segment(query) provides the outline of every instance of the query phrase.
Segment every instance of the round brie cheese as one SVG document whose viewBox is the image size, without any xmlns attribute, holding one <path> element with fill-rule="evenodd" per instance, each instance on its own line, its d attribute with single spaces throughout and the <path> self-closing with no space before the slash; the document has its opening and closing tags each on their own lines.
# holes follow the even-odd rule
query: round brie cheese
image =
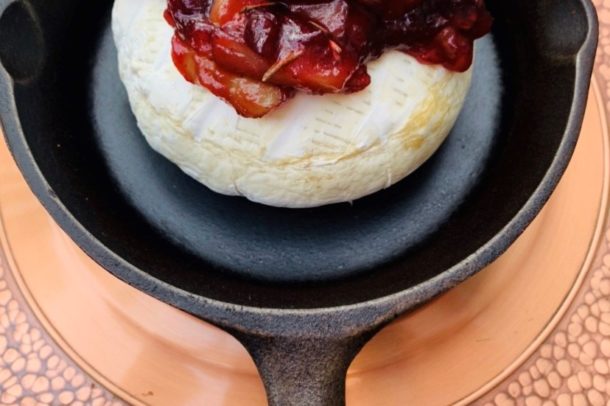
<svg viewBox="0 0 610 406">
<path fill-rule="evenodd" d="M 437 150 L 451 129 L 461 109 L 470 84 L 471 72 L 456 73 L 439 66 L 423 65 L 407 54 L 397 51 L 386 52 L 381 58 L 368 64 L 371 83 L 365 90 L 352 94 L 328 94 L 319 96 L 300 93 L 263 118 L 250 119 L 239 116 L 232 107 L 202 87 L 187 82 L 176 69 L 171 58 L 171 40 L 173 30 L 162 17 L 167 0 L 115 0 L 112 27 L 118 54 L 120 76 L 127 90 L 131 106 L 141 130 L 151 147 L 179 166 L 183 171 L 216 192 L 229 195 L 242 195 L 253 201 L 275 206 L 301 208 L 355 200 L 396 183 L 415 170 Z"/>
</svg>

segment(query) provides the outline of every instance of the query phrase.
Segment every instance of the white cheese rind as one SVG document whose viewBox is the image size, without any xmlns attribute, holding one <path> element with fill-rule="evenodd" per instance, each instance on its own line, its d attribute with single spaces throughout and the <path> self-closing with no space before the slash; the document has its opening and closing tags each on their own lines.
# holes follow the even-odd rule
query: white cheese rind
<svg viewBox="0 0 610 406">
<path fill-rule="evenodd" d="M 414 171 L 434 153 L 448 134 L 460 111 L 471 80 L 471 72 L 455 73 L 440 67 L 423 65 L 402 52 L 390 51 L 367 66 L 373 82 L 369 87 L 355 94 L 317 96 L 300 94 L 261 119 L 247 119 L 240 116 L 227 104 L 203 88 L 189 83 L 179 74 L 171 59 L 171 29 L 161 16 L 167 0 L 116 0 L 113 12 L 113 32 L 118 51 L 119 71 L 139 126 L 150 145 L 157 151 L 175 163 L 186 173 L 217 192 L 229 195 L 242 195 L 255 202 L 284 207 L 310 207 L 353 200 L 390 186 Z"/>
</svg>

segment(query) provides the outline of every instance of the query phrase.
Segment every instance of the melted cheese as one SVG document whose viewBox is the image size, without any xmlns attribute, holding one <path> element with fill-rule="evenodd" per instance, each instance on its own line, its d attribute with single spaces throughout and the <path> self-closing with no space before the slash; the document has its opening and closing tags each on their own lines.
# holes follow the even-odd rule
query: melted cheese
<svg viewBox="0 0 610 406">
<path fill-rule="evenodd" d="M 113 12 L 113 30 L 119 58 L 119 71 L 139 126 L 151 147 L 175 163 L 186 173 L 217 192 L 230 195 L 242 195 L 252 200 L 270 205 L 288 207 L 309 207 L 353 200 L 387 187 L 407 176 L 432 155 L 446 137 L 458 116 L 470 83 L 471 73 L 454 73 L 440 67 L 423 65 L 404 53 L 391 51 L 367 66 L 373 82 L 369 87 L 355 94 L 319 96 L 300 94 L 261 119 L 248 119 L 240 116 L 227 104 L 203 88 L 189 83 L 179 74 L 171 59 L 171 38 L 173 31 L 161 16 L 167 0 L 116 0 Z"/>
</svg>

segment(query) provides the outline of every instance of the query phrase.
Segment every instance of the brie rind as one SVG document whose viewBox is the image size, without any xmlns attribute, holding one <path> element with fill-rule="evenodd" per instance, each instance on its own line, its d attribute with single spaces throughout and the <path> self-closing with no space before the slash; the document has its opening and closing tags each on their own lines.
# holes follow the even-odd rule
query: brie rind
<svg viewBox="0 0 610 406">
<path fill-rule="evenodd" d="M 435 152 L 452 128 L 462 106 L 470 84 L 471 72 L 456 73 L 439 66 L 424 65 L 402 52 L 391 51 L 367 65 L 372 81 L 369 87 L 355 94 L 298 95 L 261 119 L 249 119 L 239 116 L 232 107 L 203 88 L 187 82 L 176 69 L 171 58 L 171 40 L 173 30 L 162 17 L 167 0 L 116 0 L 113 12 L 113 31 L 118 53 L 120 76 L 127 90 L 131 106 L 141 130 L 151 147 L 179 166 L 183 171 L 215 191 L 226 195 L 242 195 L 253 201 L 280 207 L 309 207 L 353 200 L 391 186 L 415 170 Z"/>
</svg>

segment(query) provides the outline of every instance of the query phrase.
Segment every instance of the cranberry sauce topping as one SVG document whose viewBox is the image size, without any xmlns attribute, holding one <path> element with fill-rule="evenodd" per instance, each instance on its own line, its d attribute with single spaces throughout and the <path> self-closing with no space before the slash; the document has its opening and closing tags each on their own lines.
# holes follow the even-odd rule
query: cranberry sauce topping
<svg viewBox="0 0 610 406">
<path fill-rule="evenodd" d="M 295 94 L 296 90 L 317 94 L 357 92 L 369 85 L 370 79 L 365 64 L 372 59 L 378 58 L 386 48 L 397 48 L 428 64 L 439 64 L 452 71 L 465 71 L 471 66 L 473 54 L 473 41 L 490 31 L 492 19 L 481 0 L 188 0 L 169 0 L 165 18 L 176 30 L 173 40 L 173 59 L 177 67 L 187 80 L 205 87 L 231 104 L 240 115 L 248 117 L 261 117 Z"/>
</svg>

